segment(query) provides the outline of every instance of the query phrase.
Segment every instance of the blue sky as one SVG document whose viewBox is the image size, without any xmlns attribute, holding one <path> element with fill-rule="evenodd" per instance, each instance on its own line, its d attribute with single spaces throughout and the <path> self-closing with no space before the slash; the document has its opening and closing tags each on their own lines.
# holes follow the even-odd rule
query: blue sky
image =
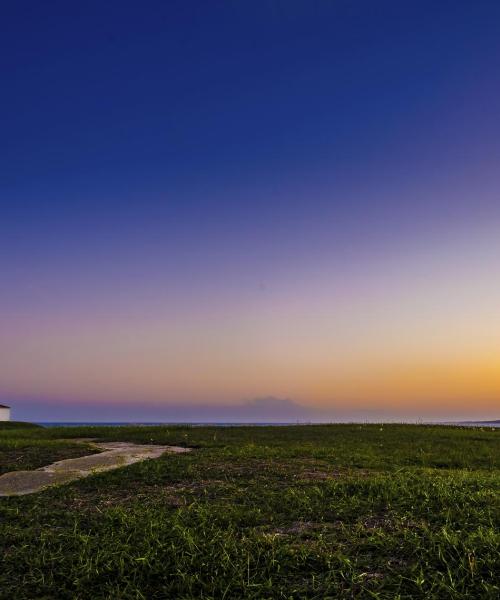
<svg viewBox="0 0 500 600">
<path fill-rule="evenodd" d="M 420 401 L 430 414 L 436 404 L 443 415 L 476 409 L 487 417 L 498 408 L 500 381 L 493 368 L 500 349 L 494 341 L 499 324 L 493 307 L 500 292 L 496 283 L 500 214 L 498 164 L 500 156 L 500 5 L 495 2 L 338 2 L 87 2 L 83 4 L 18 2 L 5 7 L 0 36 L 2 79 L 2 155 L 0 163 L 0 265 L 3 281 L 0 299 L 0 359 L 0 400 L 33 407 L 53 401 L 80 415 L 98 405 L 104 410 L 137 411 L 143 402 L 168 406 L 237 406 L 251 397 L 289 398 L 314 410 L 391 411 L 400 415 Z M 465 366 L 468 376 L 456 385 L 450 373 Z"/>
</svg>

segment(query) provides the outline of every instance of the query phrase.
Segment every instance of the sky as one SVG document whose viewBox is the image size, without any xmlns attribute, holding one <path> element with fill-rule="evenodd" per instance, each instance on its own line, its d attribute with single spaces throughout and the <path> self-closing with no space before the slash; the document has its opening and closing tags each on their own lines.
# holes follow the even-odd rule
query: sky
<svg viewBox="0 0 500 600">
<path fill-rule="evenodd" d="M 324 1 L 158 2 L 20 2 L 6 5 L 0 25 L 0 140 L 0 402 L 13 407 L 13 418 L 44 421 L 99 420 L 368 420 L 500 418 L 500 3 L 492 1 Z"/>
</svg>

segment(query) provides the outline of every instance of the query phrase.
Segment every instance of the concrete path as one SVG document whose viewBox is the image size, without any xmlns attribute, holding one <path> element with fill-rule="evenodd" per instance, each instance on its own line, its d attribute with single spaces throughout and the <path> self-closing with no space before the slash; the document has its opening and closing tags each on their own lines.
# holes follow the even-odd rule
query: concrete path
<svg viewBox="0 0 500 600">
<path fill-rule="evenodd" d="M 26 495 L 40 491 L 51 485 L 62 484 L 97 473 L 115 469 L 126 466 L 148 459 L 158 458 L 166 452 L 180 453 L 189 452 L 189 448 L 170 446 L 142 445 L 123 442 L 91 442 L 96 447 L 103 450 L 103 452 L 78 458 L 69 459 L 58 461 L 34 471 L 17 471 L 6 473 L 0 477 L 0 496 Z"/>
</svg>

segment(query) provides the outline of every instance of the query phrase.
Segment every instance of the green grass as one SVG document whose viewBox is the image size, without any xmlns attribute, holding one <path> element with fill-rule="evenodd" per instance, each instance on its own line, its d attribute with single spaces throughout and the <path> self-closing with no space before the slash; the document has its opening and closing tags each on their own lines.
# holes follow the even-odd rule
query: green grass
<svg viewBox="0 0 500 600">
<path fill-rule="evenodd" d="M 60 438 L 81 437 L 181 445 L 195 448 L 192 453 L 166 456 L 25 497 L 0 499 L 0 598 L 98 598 L 127 599 L 250 598 L 254 599 L 349 598 L 411 599 L 416 598 L 500 598 L 500 430 L 394 425 L 334 425 L 279 427 L 95 427 L 0 431 L 0 449 L 9 444 L 20 444 L 27 453 L 51 451 L 59 443 L 61 453 L 77 446 Z"/>
<path fill-rule="evenodd" d="M 32 423 L 23 422 L 17 421 L 0 421 L 0 430 L 25 429 L 32 429 L 36 428 L 40 429 L 42 426 Z"/>
</svg>

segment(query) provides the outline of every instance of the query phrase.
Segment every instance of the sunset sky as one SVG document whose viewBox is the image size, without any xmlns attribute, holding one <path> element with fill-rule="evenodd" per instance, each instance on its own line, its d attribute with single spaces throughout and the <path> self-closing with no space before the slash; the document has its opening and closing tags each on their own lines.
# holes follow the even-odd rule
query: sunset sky
<svg viewBox="0 0 500 600">
<path fill-rule="evenodd" d="M 14 2 L 4 8 L 0 28 L 2 90 L 0 190 L 0 402 L 13 406 L 13 418 L 40 420 L 350 420 L 500 418 L 500 3 L 492 1 L 355 1 L 101 2 Z"/>
</svg>

